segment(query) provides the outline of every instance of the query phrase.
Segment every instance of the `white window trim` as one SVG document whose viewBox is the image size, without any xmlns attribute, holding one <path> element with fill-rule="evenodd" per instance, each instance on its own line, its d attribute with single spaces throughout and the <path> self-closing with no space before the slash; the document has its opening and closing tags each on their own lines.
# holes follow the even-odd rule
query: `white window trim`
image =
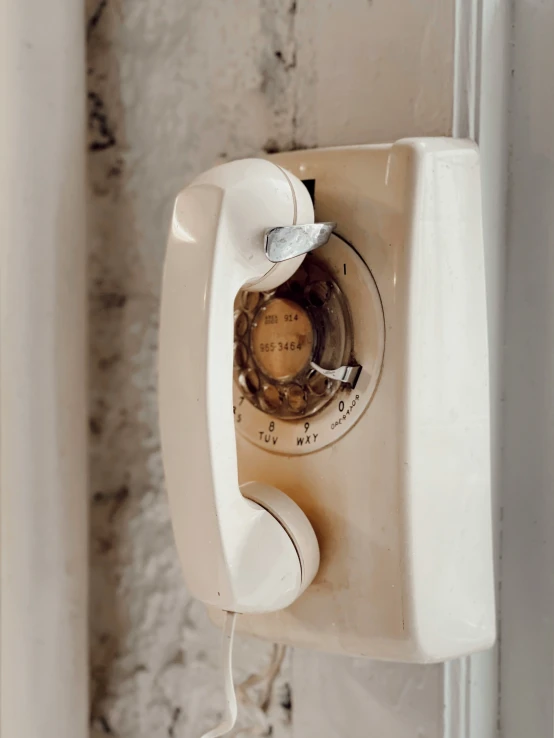
<svg viewBox="0 0 554 738">
<path fill-rule="evenodd" d="M 486 256 L 491 368 L 493 501 L 497 558 L 499 550 L 501 443 L 501 375 L 500 368 L 503 343 L 504 283 L 506 240 L 507 162 L 508 140 L 508 95 L 510 79 L 510 4 L 501 0 L 457 0 L 455 18 L 454 96 L 453 101 L 453 135 L 475 139 L 480 145 L 483 186 L 483 224 Z M 496 738 L 499 730 L 499 646 L 492 651 L 445 664 L 443 680 L 444 697 L 443 738 Z"/>
</svg>

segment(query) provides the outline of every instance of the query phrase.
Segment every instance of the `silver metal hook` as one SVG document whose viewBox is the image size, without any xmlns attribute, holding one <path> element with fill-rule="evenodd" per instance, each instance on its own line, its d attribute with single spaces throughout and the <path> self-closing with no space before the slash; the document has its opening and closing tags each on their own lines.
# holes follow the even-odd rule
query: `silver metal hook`
<svg viewBox="0 0 554 738">
<path fill-rule="evenodd" d="M 322 223 L 276 227 L 267 230 L 265 236 L 265 252 L 268 260 L 275 264 L 310 252 L 324 245 L 328 242 L 337 223 L 328 223 Z"/>
</svg>

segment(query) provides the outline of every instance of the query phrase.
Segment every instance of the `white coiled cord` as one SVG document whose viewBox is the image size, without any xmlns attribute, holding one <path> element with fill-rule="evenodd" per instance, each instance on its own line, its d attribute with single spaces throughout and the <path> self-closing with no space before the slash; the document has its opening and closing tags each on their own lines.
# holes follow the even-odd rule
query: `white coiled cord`
<svg viewBox="0 0 554 738">
<path fill-rule="evenodd" d="M 224 680 L 224 693 L 226 705 L 223 718 L 220 724 L 213 729 L 203 735 L 202 738 L 221 738 L 221 736 L 227 735 L 233 728 L 236 722 L 237 716 L 237 702 L 232 671 L 232 655 L 235 625 L 236 613 L 226 611 L 223 631 L 222 648 L 222 665 Z"/>
</svg>

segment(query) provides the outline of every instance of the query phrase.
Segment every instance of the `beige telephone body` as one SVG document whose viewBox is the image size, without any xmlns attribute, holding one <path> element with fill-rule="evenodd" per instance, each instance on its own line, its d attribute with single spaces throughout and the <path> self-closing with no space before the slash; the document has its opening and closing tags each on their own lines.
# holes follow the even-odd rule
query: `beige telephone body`
<svg viewBox="0 0 554 738">
<path fill-rule="evenodd" d="M 160 410 L 163 454 L 176 538 L 188 586 L 219 621 L 222 610 L 238 611 L 237 628 L 267 639 L 339 653 L 408 662 L 440 661 L 490 647 L 495 637 L 490 479 L 488 350 L 478 149 L 470 142 L 447 139 L 410 139 L 387 145 L 301 151 L 224 165 L 201 176 L 177 197 L 165 266 L 160 339 Z"/>
</svg>

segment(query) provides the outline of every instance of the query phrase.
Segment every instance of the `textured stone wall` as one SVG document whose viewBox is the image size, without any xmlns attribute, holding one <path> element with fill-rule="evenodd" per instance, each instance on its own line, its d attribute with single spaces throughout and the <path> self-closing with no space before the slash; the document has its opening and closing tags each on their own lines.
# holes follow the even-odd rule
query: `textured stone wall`
<svg viewBox="0 0 554 738">
<path fill-rule="evenodd" d="M 439 0 L 101 0 L 87 2 L 90 205 L 90 360 L 91 560 L 91 721 L 95 734 L 127 738 L 194 738 L 218 719 L 221 702 L 218 667 L 219 639 L 200 605 L 191 600 L 184 587 L 172 537 L 164 488 L 157 427 L 156 357 L 160 276 L 170 212 L 175 193 L 197 173 L 219 161 L 267 152 L 312 146 L 389 140 L 406 135 L 448 133 L 451 119 L 452 3 Z M 241 689 L 240 735 L 290 736 L 299 694 L 303 737 L 310 731 L 311 696 L 306 679 L 317 673 L 333 694 L 333 673 L 341 674 L 341 661 L 300 660 L 292 670 L 291 655 L 269 645 L 239 637 L 236 649 L 236 678 L 248 680 Z M 437 671 L 402 671 L 403 667 L 374 668 L 369 675 L 360 665 L 350 691 L 351 731 L 344 710 L 339 722 L 328 723 L 320 700 L 313 735 L 340 724 L 333 734 L 367 735 L 355 722 L 355 709 L 377 684 L 389 696 L 379 700 L 388 715 L 412 736 L 412 719 L 419 725 L 417 735 L 435 735 L 439 677 Z M 413 708 L 411 694 L 428 694 L 424 717 Z"/>
</svg>

